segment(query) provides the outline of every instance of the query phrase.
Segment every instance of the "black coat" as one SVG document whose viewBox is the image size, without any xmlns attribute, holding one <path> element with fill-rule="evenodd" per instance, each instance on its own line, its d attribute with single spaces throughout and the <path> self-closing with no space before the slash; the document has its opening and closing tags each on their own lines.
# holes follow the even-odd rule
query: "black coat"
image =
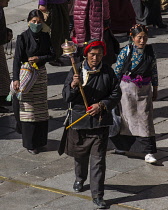
<svg viewBox="0 0 168 210">
<path fill-rule="evenodd" d="M 112 124 L 113 122 L 111 112 L 112 108 L 113 108 L 117 105 L 121 98 L 121 91 L 120 89 L 118 80 L 112 68 L 105 64 L 103 64 L 101 70 L 100 68 L 100 72 L 94 74 L 90 74 L 87 83 L 83 88 L 85 93 L 88 104 L 88 106 L 92 106 L 91 105 L 99 102 L 103 102 L 105 105 L 106 109 L 102 112 L 101 119 L 99 114 L 94 116 L 94 117 L 89 115 L 77 123 L 71 128 L 76 129 L 89 129 L 107 126 Z M 64 98 L 66 102 L 70 103 L 71 101 L 71 106 L 72 110 L 70 114 L 70 123 L 74 122 L 76 120 L 82 116 L 86 113 L 86 108 L 85 108 L 82 96 L 78 88 L 73 89 L 71 88 L 71 84 L 73 77 L 73 73 L 74 75 L 73 69 L 71 69 L 68 75 L 64 85 L 63 92 L 63 98 Z M 80 74 L 80 78 L 83 78 L 82 74 L 81 63 L 77 65 L 78 70 Z"/>
<path fill-rule="evenodd" d="M 6 23 L 5 18 L 4 11 L 2 7 L 0 7 L 0 45 L 3 45 L 7 43 L 8 42 L 10 41 L 8 39 L 7 41 L 7 36 L 9 31 L 12 32 L 12 30 L 6 27 Z"/>
<path fill-rule="evenodd" d="M 99 115 L 93 116 L 95 117 L 89 116 L 85 117 L 84 119 L 79 122 L 71 128 L 84 129 L 88 128 L 90 129 L 94 128 L 105 127 L 112 124 L 113 122 L 111 113 L 111 109 L 115 107 L 119 102 L 121 98 L 121 92 L 118 79 L 117 79 L 115 74 L 112 68 L 105 64 L 103 64 L 101 69 L 99 73 L 93 74 L 89 78 L 87 83 L 84 88 L 84 91 L 89 105 L 90 107 L 93 103 L 97 103 L 101 101 L 105 104 L 106 110 L 102 114 L 102 119 L 103 120 L 99 121 Z M 71 117 L 70 121 L 74 121 L 87 112 L 84 105 L 83 100 L 78 88 L 72 89 L 70 86 L 74 73 L 72 68 L 68 75 L 64 85 L 63 92 L 63 97 L 65 101 L 72 104 L 72 112 L 70 115 Z M 58 152 L 60 156 L 64 153 L 67 139 L 68 137 L 67 132 L 70 130 L 65 128 L 63 134 L 59 148 Z M 80 73 L 80 77 L 82 78 L 81 63 L 78 63 L 77 67 Z M 76 119 L 72 119 L 74 116 Z M 67 127 L 68 123 L 67 121 L 66 125 Z"/>
<path fill-rule="evenodd" d="M 54 53 L 52 46 L 51 48 L 51 43 L 49 34 L 44 32 L 40 32 L 37 34 L 33 33 L 30 29 L 28 29 L 20 35 L 18 35 L 16 44 L 14 60 L 13 65 L 13 81 L 18 80 L 19 80 L 19 76 L 21 65 L 22 63 L 27 62 L 29 57 L 38 56 L 40 61 L 37 64 L 39 67 L 44 65 L 47 62 L 54 59 L 55 57 L 55 51 Z M 38 41 L 35 40 L 37 39 Z"/>
</svg>

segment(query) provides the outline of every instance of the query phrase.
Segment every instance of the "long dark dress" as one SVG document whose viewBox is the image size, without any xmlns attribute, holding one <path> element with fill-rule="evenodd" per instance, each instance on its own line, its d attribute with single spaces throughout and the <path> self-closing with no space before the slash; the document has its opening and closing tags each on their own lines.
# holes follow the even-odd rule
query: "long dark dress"
<svg viewBox="0 0 168 210">
<path fill-rule="evenodd" d="M 9 29 L 7 27 L 6 29 L 6 24 L 5 19 L 4 12 L 2 7 L 0 7 L 0 106 L 4 98 L 8 95 L 10 88 L 9 90 L 10 84 L 10 78 L 8 69 L 3 45 L 6 43 L 7 43 L 7 33 Z"/>
<path fill-rule="evenodd" d="M 111 25 L 111 26 L 113 33 L 118 33 L 129 32 L 131 27 L 135 24 L 135 15 L 134 10 L 131 4 L 130 0 L 109 0 L 110 9 Z"/>
<path fill-rule="evenodd" d="M 27 62 L 29 57 L 38 56 L 40 61 L 37 64 L 39 68 L 39 75 L 37 80 L 31 89 L 27 94 L 23 94 L 22 100 L 18 102 L 16 98 L 14 98 L 14 110 L 17 122 L 17 131 L 22 133 L 23 146 L 28 149 L 35 149 L 39 147 L 45 146 L 47 144 L 48 124 L 48 115 L 47 92 L 47 74 L 45 66 L 46 62 L 54 59 L 55 54 L 51 47 L 50 38 L 48 33 L 41 32 L 37 34 L 32 33 L 30 28 L 17 37 L 17 41 L 16 45 L 15 56 L 13 66 L 13 81 L 19 80 L 19 74 L 22 63 Z"/>
</svg>

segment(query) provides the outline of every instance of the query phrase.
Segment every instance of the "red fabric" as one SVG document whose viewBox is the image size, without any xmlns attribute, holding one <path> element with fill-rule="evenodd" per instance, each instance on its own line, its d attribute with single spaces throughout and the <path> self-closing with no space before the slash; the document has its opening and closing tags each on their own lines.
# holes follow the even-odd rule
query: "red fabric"
<svg viewBox="0 0 168 210">
<path fill-rule="evenodd" d="M 100 46 L 104 47 L 103 48 L 103 54 L 105 57 L 106 53 L 106 46 L 104 42 L 100 41 L 94 41 L 92 42 L 85 47 L 84 52 L 84 56 L 86 57 L 88 52 L 91 47 Z"/>
</svg>

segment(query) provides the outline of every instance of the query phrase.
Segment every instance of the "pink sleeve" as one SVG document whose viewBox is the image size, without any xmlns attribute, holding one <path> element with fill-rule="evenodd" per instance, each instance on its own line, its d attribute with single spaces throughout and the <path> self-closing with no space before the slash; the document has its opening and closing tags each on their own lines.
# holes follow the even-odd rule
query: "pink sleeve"
<svg viewBox="0 0 168 210">
<path fill-rule="evenodd" d="M 103 20 L 107 20 L 110 19 L 110 15 L 109 2 L 108 0 L 103 0 Z"/>
</svg>

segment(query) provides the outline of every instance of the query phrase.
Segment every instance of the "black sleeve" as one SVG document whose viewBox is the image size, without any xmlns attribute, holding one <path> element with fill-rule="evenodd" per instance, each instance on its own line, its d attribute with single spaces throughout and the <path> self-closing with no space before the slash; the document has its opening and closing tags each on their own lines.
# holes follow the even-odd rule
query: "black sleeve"
<svg viewBox="0 0 168 210">
<path fill-rule="evenodd" d="M 64 86 L 62 93 L 64 100 L 68 103 L 72 101 L 73 101 L 73 99 L 77 96 L 79 92 L 79 88 L 77 87 L 76 86 L 73 90 L 71 87 L 71 83 L 73 78 L 74 72 L 72 67 L 65 81 Z"/>
<path fill-rule="evenodd" d="M 7 30 L 5 20 L 3 9 L 0 9 L 0 45 L 2 45 L 6 43 L 7 43 Z"/>
<path fill-rule="evenodd" d="M 45 34 L 45 38 L 46 42 L 45 44 L 49 47 L 48 48 L 47 54 L 42 56 L 38 56 L 39 60 L 43 62 L 48 62 L 55 59 L 56 55 L 54 50 L 51 44 L 51 42 L 50 37 L 48 33 L 43 33 Z"/>
<path fill-rule="evenodd" d="M 107 111 L 111 111 L 119 102 L 121 98 L 122 92 L 121 94 L 120 83 L 115 74 L 113 69 L 111 68 L 109 68 L 109 73 L 110 81 L 109 85 L 110 95 L 107 97 L 102 99 L 101 102 L 103 102 L 105 105 Z"/>
<path fill-rule="evenodd" d="M 25 52 L 23 37 L 20 35 L 18 35 L 17 38 L 15 50 L 15 54 L 13 64 L 13 81 L 19 80 L 19 76 L 21 65 L 22 60 L 23 62 L 24 50 Z"/>
</svg>

